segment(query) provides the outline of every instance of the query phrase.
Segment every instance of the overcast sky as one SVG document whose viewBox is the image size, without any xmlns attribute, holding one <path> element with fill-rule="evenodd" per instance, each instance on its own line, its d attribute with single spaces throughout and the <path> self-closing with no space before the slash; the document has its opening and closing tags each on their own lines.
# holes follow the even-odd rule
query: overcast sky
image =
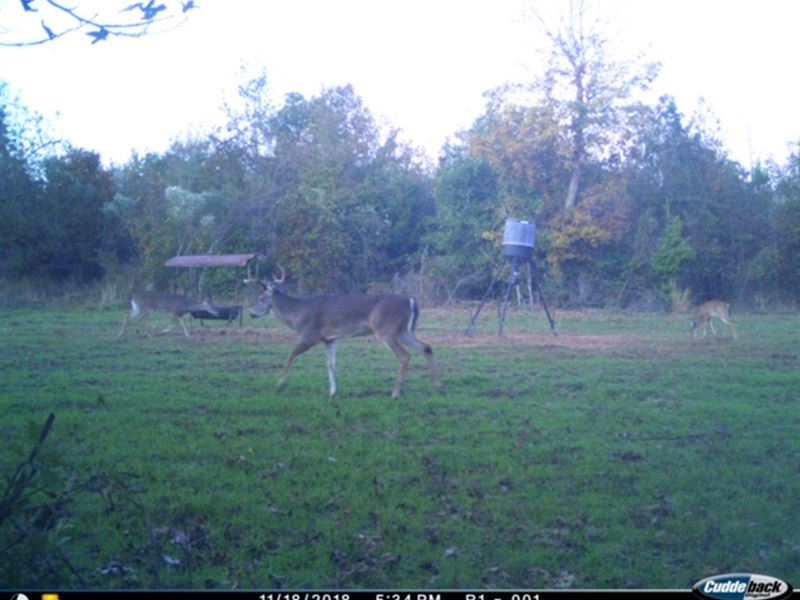
<svg viewBox="0 0 800 600">
<path fill-rule="evenodd" d="M 223 102 L 235 98 L 237 84 L 243 81 L 242 65 L 250 76 L 266 70 L 276 105 L 288 91 L 315 96 L 325 87 L 351 84 L 380 124 L 401 129 L 405 140 L 424 149 L 433 160 L 448 137 L 470 126 L 484 109 L 483 92 L 503 83 L 529 80 L 542 72 L 536 49 L 545 45 L 534 22 L 525 18 L 530 2 L 519 0 L 196 0 L 198 7 L 180 28 L 134 40 L 116 38 L 92 45 L 82 32 L 40 46 L 19 48 L 0 47 L 0 78 L 8 82 L 23 104 L 45 116 L 55 133 L 77 146 L 98 151 L 106 162 L 125 162 L 133 151 L 165 151 L 171 140 L 224 123 Z M 800 80 L 798 76 L 800 0 L 599 0 L 603 15 L 612 18 L 621 50 L 630 55 L 645 50 L 649 58 L 663 63 L 655 91 L 675 95 L 680 110 L 690 116 L 701 97 L 719 120 L 724 143 L 733 158 L 748 166 L 751 160 L 773 158 L 783 165 L 791 142 L 800 142 Z M 20 0 L 0 0 L 0 27 L 7 33 L 28 23 L 41 33 L 38 15 L 22 14 Z M 128 1 L 102 0 L 103 13 Z M 540 0 L 537 5 L 551 8 L 564 3 L 557 0 Z M 89 6 L 92 0 L 74 1 L 72 5 Z"/>
</svg>

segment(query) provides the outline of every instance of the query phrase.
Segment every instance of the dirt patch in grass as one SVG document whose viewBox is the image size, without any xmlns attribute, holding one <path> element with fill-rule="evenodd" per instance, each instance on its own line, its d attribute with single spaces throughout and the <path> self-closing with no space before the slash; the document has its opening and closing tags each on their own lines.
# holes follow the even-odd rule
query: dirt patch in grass
<svg viewBox="0 0 800 600">
<path fill-rule="evenodd" d="M 626 348 L 637 348 L 655 340 L 645 340 L 639 336 L 614 334 L 606 335 L 561 334 L 557 337 L 549 333 L 515 333 L 502 336 L 492 334 L 468 335 L 451 334 L 427 335 L 424 339 L 433 345 L 438 345 L 459 348 L 494 346 L 504 347 L 517 345 L 544 348 L 561 348 L 591 350 L 612 350 Z"/>
<path fill-rule="evenodd" d="M 606 351 L 648 348 L 671 346 L 667 340 L 638 336 L 630 334 L 587 334 L 563 333 L 556 337 L 550 333 L 510 333 L 501 337 L 495 334 L 478 334 L 442 333 L 430 332 L 417 333 L 420 338 L 434 347 L 471 348 L 495 347 L 499 349 L 517 346 L 540 348 Z M 195 328 L 191 339 L 196 342 L 205 343 L 212 339 L 221 340 L 242 340 L 254 343 L 275 343 L 288 344 L 296 341 L 297 337 L 292 331 L 241 327 L 234 328 Z M 374 341 L 372 336 L 364 336 L 358 340 Z"/>
<path fill-rule="evenodd" d="M 190 340 L 196 342 L 203 343 L 209 340 L 241 340 L 250 341 L 254 343 L 288 343 L 297 340 L 297 335 L 288 329 L 283 330 L 258 328 L 256 327 L 205 327 L 201 328 L 197 327 L 192 330 Z"/>
</svg>

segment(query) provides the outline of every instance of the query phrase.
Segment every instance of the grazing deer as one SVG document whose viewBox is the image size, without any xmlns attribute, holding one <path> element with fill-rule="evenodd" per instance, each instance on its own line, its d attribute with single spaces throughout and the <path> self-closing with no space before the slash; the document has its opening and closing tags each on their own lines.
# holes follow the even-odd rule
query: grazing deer
<svg viewBox="0 0 800 600">
<path fill-rule="evenodd" d="M 441 389 L 431 347 L 415 337 L 414 331 L 419 312 L 417 301 L 411 297 L 387 294 L 374 295 L 358 294 L 343 294 L 321 295 L 305 298 L 292 297 L 282 291 L 279 286 L 286 278 L 282 268 L 282 278 L 266 282 L 257 281 L 264 289 L 251 310 L 251 317 L 258 318 L 273 310 L 276 316 L 298 334 L 300 339 L 289 354 L 277 385 L 278 391 L 283 388 L 294 358 L 323 341 L 326 349 L 330 396 L 334 397 L 337 391 L 335 374 L 337 340 L 341 338 L 372 334 L 394 352 L 400 363 L 397 379 L 391 397 L 396 399 L 400 394 L 411 356 L 404 345 L 425 354 L 436 389 Z"/>
<path fill-rule="evenodd" d="M 140 315 L 139 325 L 143 324 L 152 311 L 159 310 L 170 314 L 173 321 L 179 321 L 185 335 L 189 338 L 190 334 L 185 325 L 182 317 L 192 311 L 206 311 L 216 316 L 218 311 L 207 301 L 200 301 L 174 294 L 149 291 L 137 291 L 131 295 L 131 311 L 125 318 L 117 338 L 121 337 L 125 333 L 129 320 Z M 161 332 L 166 333 L 172 329 L 172 325 Z"/>
<path fill-rule="evenodd" d="M 703 339 L 707 334 L 707 328 L 710 327 L 713 334 L 716 338 L 716 332 L 713 326 L 712 317 L 718 318 L 731 329 L 734 339 L 737 339 L 736 331 L 732 320 L 730 303 L 717 300 L 713 300 L 700 305 L 696 310 L 695 315 L 691 322 L 691 329 L 693 338 L 696 337 L 697 329 L 698 325 L 703 324 Z"/>
</svg>

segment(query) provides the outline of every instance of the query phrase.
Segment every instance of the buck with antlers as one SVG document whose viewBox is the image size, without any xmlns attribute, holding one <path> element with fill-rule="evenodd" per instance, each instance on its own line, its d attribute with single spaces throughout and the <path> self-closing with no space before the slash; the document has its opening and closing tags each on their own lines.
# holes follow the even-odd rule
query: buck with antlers
<svg viewBox="0 0 800 600">
<path fill-rule="evenodd" d="M 179 322 L 185 335 L 189 337 L 190 335 L 183 321 L 183 316 L 193 311 L 206 311 L 216 316 L 218 311 L 207 301 L 199 301 L 180 295 L 150 291 L 135 291 L 131 297 L 131 311 L 125 318 L 117 337 L 121 337 L 126 331 L 130 319 L 139 316 L 139 325 L 143 324 L 151 312 L 158 310 L 168 313 L 174 321 Z M 171 330 L 171 326 L 161 332 L 165 333 Z"/>
<path fill-rule="evenodd" d="M 400 363 L 397 379 L 391 397 L 396 398 L 400 395 L 410 357 L 406 346 L 425 354 L 436 389 L 441 389 L 431 347 L 414 336 L 414 331 L 419 312 L 417 301 L 412 297 L 388 294 L 373 295 L 361 294 L 342 294 L 320 295 L 304 298 L 292 297 L 281 290 L 280 285 L 285 279 L 285 272 L 281 269 L 281 278 L 266 282 L 258 281 L 263 290 L 251 311 L 252 318 L 259 318 L 272 310 L 278 318 L 296 332 L 300 338 L 289 354 L 277 385 L 279 391 L 283 388 L 294 358 L 320 343 L 325 343 L 331 398 L 337 393 L 335 373 L 337 339 L 372 334 L 394 352 Z"/>
</svg>

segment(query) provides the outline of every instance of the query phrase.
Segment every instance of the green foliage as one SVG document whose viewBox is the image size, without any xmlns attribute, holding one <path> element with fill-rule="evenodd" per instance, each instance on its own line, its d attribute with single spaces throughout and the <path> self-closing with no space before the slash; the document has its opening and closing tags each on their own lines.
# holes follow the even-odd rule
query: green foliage
<svg viewBox="0 0 800 600">
<path fill-rule="evenodd" d="M 694 257 L 694 250 L 683 236 L 683 223 L 679 216 L 671 216 L 667 223 L 659 244 L 651 256 L 650 262 L 653 271 L 660 281 L 666 294 L 669 287 L 674 287 L 674 282 L 681 276 L 685 264 Z"/>
<path fill-rule="evenodd" d="M 99 253 L 103 245 L 107 216 L 103 208 L 113 199 L 114 187 L 111 174 L 101 166 L 99 154 L 80 150 L 71 150 L 63 156 L 46 160 L 44 164 L 46 186 L 36 214 L 40 237 L 36 262 L 45 273 L 61 280 L 72 278 L 80 282 L 97 281 L 104 272 Z"/>
<path fill-rule="evenodd" d="M 498 177 L 486 161 L 473 159 L 465 154 L 462 149 L 451 148 L 439 167 L 435 183 L 436 213 L 429 223 L 430 228 L 424 240 L 432 250 L 432 272 L 438 283 L 445 291 L 439 295 L 452 300 L 459 288 L 471 296 L 476 295 L 489 284 L 494 263 L 497 259 L 496 247 L 491 240 L 491 236 L 502 224 L 497 213 L 498 195 Z"/>
<path fill-rule="evenodd" d="M 775 213 L 775 242 L 777 286 L 783 296 L 796 301 L 800 288 L 800 144 L 789 158 L 785 172 L 780 174 L 776 190 L 778 197 Z"/>
<path fill-rule="evenodd" d="M 34 172 L 34 166 L 26 151 L 24 134 L 15 118 L 15 110 L 19 109 L 8 96 L 6 83 L 0 82 L 0 277 L 4 278 L 24 274 L 31 261 L 30 245 L 36 240 L 35 224 L 28 216 L 41 192 L 41 187 Z"/>
<path fill-rule="evenodd" d="M 53 586 L 85 587 L 87 582 L 71 562 L 71 536 L 74 532 L 69 519 L 78 502 L 92 502 L 86 497 L 93 493 L 110 500 L 112 482 L 107 474 L 81 479 L 73 465 L 68 464 L 62 452 L 53 448 L 52 440 L 45 445 L 55 420 L 55 414 L 50 413 L 42 429 L 30 422 L 26 436 L 19 435 L 8 445 L 9 457 L 19 460 L 24 452 L 28 457 L 5 476 L 6 486 L 0 505 L 0 552 L 3 582 L 15 582 L 20 587 Z"/>
<path fill-rule="evenodd" d="M 35 148 L 52 148 L 37 117 L 30 117 L 3 91 L 0 119 L 0 278 L 15 280 L 32 277 L 62 284 L 93 283 L 104 277 L 111 287 L 124 290 L 134 282 L 162 289 L 174 286 L 176 274 L 162 265 L 175 254 L 257 252 L 268 257 L 262 275 L 280 264 L 288 270 L 290 284 L 296 291 L 385 290 L 414 279 L 432 302 L 480 297 L 502 264 L 498 251 L 506 217 L 534 218 L 539 226 L 535 260 L 558 304 L 654 308 L 679 291 L 699 300 L 722 297 L 741 305 L 796 304 L 800 296 L 800 256 L 798 151 L 794 150 L 786 165 L 758 165 L 748 172 L 725 156 L 718 141 L 707 132 L 703 115 L 687 119 L 669 96 L 645 107 L 625 96 L 636 82 L 647 83 L 647 74 L 632 63 L 616 74 L 602 72 L 615 64 L 600 53 L 591 67 L 610 79 L 596 82 L 605 97 L 585 115 L 578 190 L 570 209 L 564 209 L 564 195 L 575 177 L 575 127 L 565 129 L 570 109 L 564 80 L 535 82 L 532 89 L 513 85 L 491 92 L 485 113 L 444 152 L 435 171 L 398 139 L 397 131 L 382 131 L 351 86 L 327 89 L 313 98 L 291 93 L 278 105 L 271 100 L 266 74 L 242 83 L 239 101 L 228 107 L 229 125 L 207 138 L 176 142 L 164 154 L 133 155 L 126 164 L 107 171 L 95 153 L 68 148 L 46 157 Z M 182 287 L 200 287 L 216 296 L 230 297 L 238 275 L 218 270 L 194 274 Z M 607 84 L 617 75 L 627 82 L 614 91 Z"/>
</svg>

